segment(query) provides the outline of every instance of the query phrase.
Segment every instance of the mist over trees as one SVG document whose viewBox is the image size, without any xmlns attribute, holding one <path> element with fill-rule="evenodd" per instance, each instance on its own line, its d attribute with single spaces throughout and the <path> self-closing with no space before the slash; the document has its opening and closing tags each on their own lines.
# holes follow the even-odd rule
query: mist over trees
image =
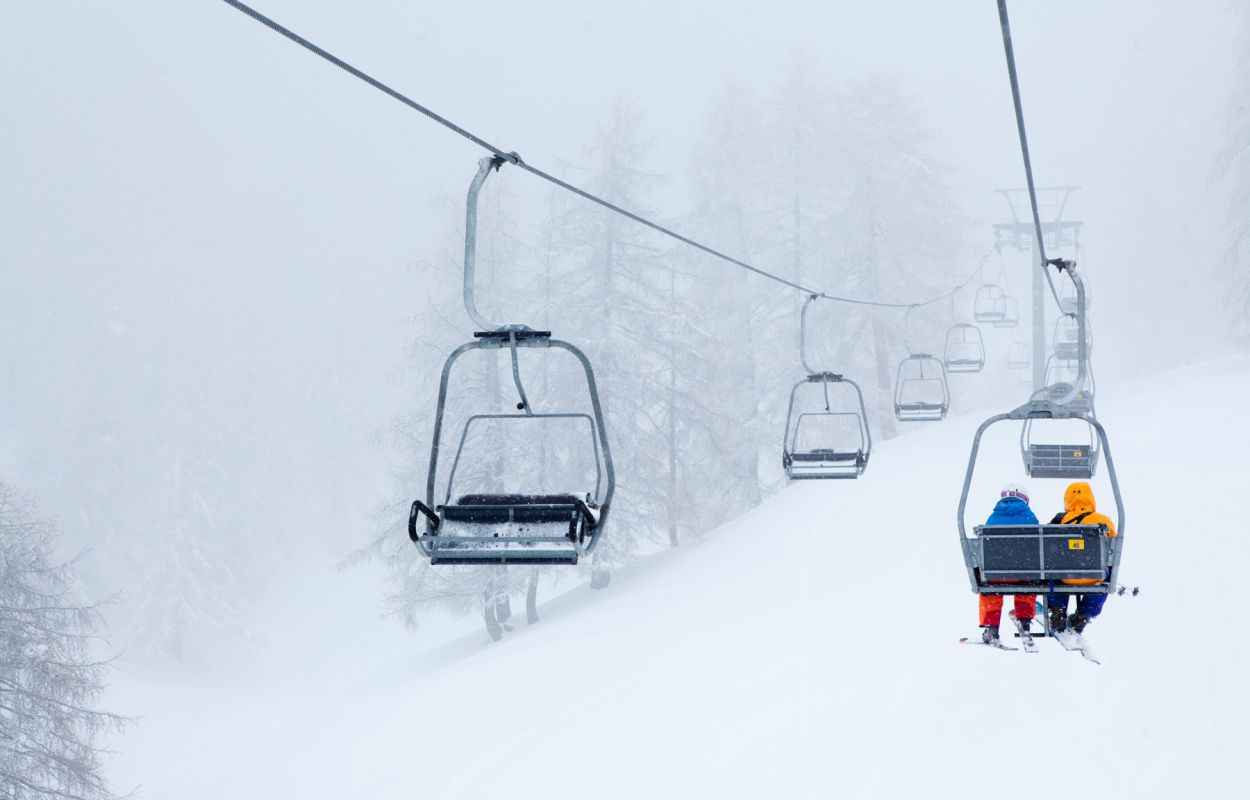
<svg viewBox="0 0 1250 800">
<path fill-rule="evenodd" d="M 600 578 L 644 549 L 693 541 L 781 486 L 780 445 L 790 386 L 804 375 L 798 352 L 798 312 L 803 294 L 744 275 L 592 204 L 553 190 L 538 204 L 510 196 L 508 167 L 482 191 L 478 239 L 478 308 L 494 322 L 524 322 L 584 347 L 596 370 L 619 480 L 607 534 L 589 569 Z M 731 85 L 708 102 L 702 134 L 688 168 L 692 210 L 667 223 L 803 284 L 855 297 L 907 302 L 945 293 L 971 270 L 966 231 L 918 101 L 887 79 L 827 85 L 810 66 L 799 60 L 775 89 L 758 97 Z M 565 573 L 551 568 L 428 567 L 397 529 L 408 503 L 423 491 L 438 371 L 445 354 L 468 339 L 472 327 L 459 305 L 463 229 L 459 224 L 448 235 L 439 260 L 421 267 L 434 311 L 415 320 L 414 413 L 396 424 L 394 443 L 415 468 L 404 474 L 372 550 L 390 565 L 390 607 L 414 624 L 429 607 L 490 617 L 506 598 L 533 595 L 538 575 L 557 582 Z M 893 435 L 893 369 L 905 354 L 902 312 L 821 303 L 812 323 L 813 368 L 842 371 L 866 386 L 875 435 Z M 650 169 L 648 123 L 635 104 L 620 100 L 567 174 L 571 180 L 625 208 L 653 217 L 650 195 L 655 185 L 677 179 Z M 588 475 L 557 480 L 548 447 L 590 447 L 586 440 L 511 439 L 497 430 L 489 441 L 466 440 L 466 462 L 476 443 L 479 461 L 461 464 L 456 484 L 502 491 L 521 469 L 547 491 L 587 490 Z M 452 387 L 444 442 L 453 446 L 461 428 L 451 421 L 515 403 L 506 352 L 486 354 L 484 371 Z M 532 404 L 547 411 L 585 397 L 577 375 L 557 372 L 553 359 L 522 353 L 522 370 Z M 939 347 L 951 311 L 946 301 L 910 320 L 910 338 Z M 449 220 L 463 218 L 463 207 L 451 207 Z"/>
<path fill-rule="evenodd" d="M 12 800 L 103 800 L 112 797 L 102 773 L 102 753 L 96 741 L 107 730 L 122 726 L 121 718 L 96 709 L 96 703 L 104 689 L 106 665 L 91 658 L 90 646 L 101 624 L 97 609 L 75 600 L 75 578 L 69 565 L 58 562 L 53 554 L 55 532 L 49 523 L 37 518 L 30 503 L 0 481 L 0 794 Z"/>
</svg>

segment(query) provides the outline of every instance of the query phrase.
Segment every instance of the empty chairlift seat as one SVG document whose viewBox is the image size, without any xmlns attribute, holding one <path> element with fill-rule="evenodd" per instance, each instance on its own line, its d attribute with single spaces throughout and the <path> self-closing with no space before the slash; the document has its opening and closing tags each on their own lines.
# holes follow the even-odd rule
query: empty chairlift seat
<svg viewBox="0 0 1250 800">
<path fill-rule="evenodd" d="M 1064 281 L 1060 284 L 1059 291 L 1059 302 L 1061 310 L 1066 314 L 1076 314 L 1078 310 L 1078 298 L 1075 284 L 1071 281 Z M 1085 301 L 1086 311 L 1091 307 L 1091 296 L 1090 287 L 1087 283 L 1085 287 Z"/>
<path fill-rule="evenodd" d="M 1008 351 L 1007 364 L 1010 369 L 1028 369 L 1031 365 L 1031 351 L 1028 343 L 1021 341 L 1016 341 L 1011 343 Z"/>
<path fill-rule="evenodd" d="M 573 345 L 551 338 L 547 332 L 525 330 L 479 333 L 476 340 L 455 350 L 444 365 L 435 420 L 425 499 L 412 502 L 408 523 L 409 537 L 435 565 L 472 564 L 573 564 L 593 550 L 604 527 L 615 484 L 605 422 L 591 366 L 583 353 Z M 455 451 L 443 447 L 442 434 L 452 366 L 467 351 L 509 349 L 513 374 L 521 401 L 516 412 L 473 414 L 465 420 Z M 518 353 L 536 348 L 573 354 L 584 375 L 588 412 L 535 412 L 534 397 L 523 391 Z M 547 444 L 553 427 L 565 429 L 574 436 L 552 441 L 553 452 L 577 465 L 570 475 L 560 477 L 561 488 L 569 483 L 584 483 L 574 492 L 530 491 L 543 483 L 538 470 L 522 455 L 516 464 L 491 451 L 503 446 L 504 434 L 524 430 Z M 466 471 L 477 481 L 485 474 L 492 485 L 521 488 L 525 491 L 453 493 Z M 435 505 L 442 451 L 455 452 L 446 474 L 442 505 Z M 488 465 L 466 445 L 476 440 L 486 446 Z M 561 403 L 577 399 L 566 392 L 560 396 Z M 417 528 L 424 520 L 424 532 Z"/>
<path fill-rule="evenodd" d="M 1056 320 L 1053 341 L 1053 352 L 1058 359 L 1074 361 L 1079 358 L 1079 328 L 1077 319 L 1069 316 L 1062 316 Z M 1092 351 L 1093 341 L 1092 330 L 1087 320 L 1085 331 L 1086 348 L 1087 356 Z"/>
<path fill-rule="evenodd" d="M 1006 312 L 1006 298 L 1002 289 L 994 284 L 983 284 L 978 289 L 974 298 L 973 315 L 976 322 L 987 323 L 996 323 L 1004 319 Z"/>
<path fill-rule="evenodd" d="M 1095 476 L 1099 459 L 1098 443 L 1090 426 L 1091 435 L 1080 442 L 1039 442 L 1035 440 L 1037 429 L 1051 423 L 1034 426 L 1034 420 L 1027 420 L 1024 424 L 1021 435 L 1021 450 L 1026 472 L 1030 478 L 1055 478 L 1069 480 L 1089 480 Z"/>
<path fill-rule="evenodd" d="M 1069 393 L 1078 376 L 1078 367 L 1074 362 L 1062 360 L 1052 355 L 1047 359 L 1045 378 L 1048 399 L 1054 402 L 1060 402 Z M 1086 362 L 1086 373 L 1082 388 L 1066 403 L 1076 413 L 1089 416 L 1094 416 L 1095 383 L 1092 363 Z"/>
<path fill-rule="evenodd" d="M 996 328 L 1013 328 L 1017 326 L 1020 318 L 1019 307 L 1017 300 L 1013 297 L 1005 295 L 1003 299 L 1004 314 L 1000 319 L 994 320 L 991 324 Z"/>
<path fill-rule="evenodd" d="M 900 363 L 897 371 L 894 398 L 895 417 L 900 421 L 933 421 L 942 420 L 948 412 L 950 404 L 950 395 L 943 362 L 930 354 L 912 354 Z"/>
<path fill-rule="evenodd" d="M 841 375 L 826 372 L 810 375 L 792 388 L 787 418 L 782 462 L 787 478 L 791 480 L 820 479 L 855 479 L 866 469 L 871 449 L 871 436 L 867 422 L 867 413 L 862 393 L 857 384 Z"/>
<path fill-rule="evenodd" d="M 964 373 L 981 371 L 985 363 L 985 351 L 981 330 L 974 325 L 964 323 L 954 325 L 947 333 L 943 362 L 948 372 Z"/>
</svg>

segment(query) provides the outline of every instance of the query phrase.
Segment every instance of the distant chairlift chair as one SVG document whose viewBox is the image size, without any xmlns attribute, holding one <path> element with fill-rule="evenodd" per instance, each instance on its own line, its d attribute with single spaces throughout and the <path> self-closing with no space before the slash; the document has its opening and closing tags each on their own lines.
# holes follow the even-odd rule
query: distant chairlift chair
<svg viewBox="0 0 1250 800">
<path fill-rule="evenodd" d="M 1010 369 L 1028 369 L 1031 365 L 1031 350 L 1028 343 L 1021 341 L 1015 341 L 1011 343 L 1008 351 L 1007 364 Z"/>
<path fill-rule="evenodd" d="M 1014 328 L 1018 325 L 1020 317 L 1018 301 L 1013 297 L 1005 295 L 1003 299 L 1004 314 L 1001 319 L 992 322 L 993 327 L 1007 329 Z"/>
<path fill-rule="evenodd" d="M 900 363 L 897 371 L 894 398 L 894 407 L 897 421 L 936 421 L 944 419 L 950 407 L 950 395 L 943 362 L 930 354 L 919 353 L 910 355 Z"/>
<path fill-rule="evenodd" d="M 1078 322 L 1074 316 L 1064 316 L 1058 318 L 1054 329 L 1053 344 L 1053 351 L 1055 356 L 1062 360 L 1074 361 L 1078 359 Z M 1086 343 L 1087 357 L 1093 346 L 1093 339 L 1092 330 L 1087 321 L 1086 326 Z"/>
<path fill-rule="evenodd" d="M 1068 393 L 1076 379 L 1078 369 L 1070 362 L 1059 359 L 1053 354 L 1047 358 L 1045 377 L 1048 398 L 1057 401 Z M 1095 381 L 1092 362 L 1087 362 L 1084 384 L 1066 404 L 1074 411 L 1085 415 L 1094 416 Z"/>
<path fill-rule="evenodd" d="M 1002 288 L 997 285 L 986 283 L 979 287 L 974 298 L 973 309 L 974 321 L 982 323 L 997 323 L 1005 318 L 1006 312 L 1006 298 Z"/>
<path fill-rule="evenodd" d="M 972 324 L 960 323 L 953 326 L 947 333 L 944 355 L 944 364 L 947 372 L 958 373 L 980 372 L 985 364 L 985 352 L 982 334 L 979 328 Z"/>
</svg>

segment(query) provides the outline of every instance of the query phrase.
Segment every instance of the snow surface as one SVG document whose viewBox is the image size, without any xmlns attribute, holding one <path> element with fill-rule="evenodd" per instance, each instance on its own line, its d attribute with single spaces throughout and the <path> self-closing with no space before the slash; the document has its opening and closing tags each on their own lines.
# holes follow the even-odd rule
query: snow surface
<svg viewBox="0 0 1250 800">
<path fill-rule="evenodd" d="M 958 637 L 976 633 L 975 598 L 968 587 L 952 523 L 972 432 L 985 414 L 954 417 L 881 445 L 860 481 L 798 483 L 693 546 L 653 556 L 598 593 L 581 586 L 541 605 L 542 622 L 490 643 L 478 619 L 441 623 L 412 636 L 374 611 L 380 590 L 372 572 L 303 568 L 284 576 L 271 616 L 257 625 L 264 640 L 210 671 L 122 661 L 107 706 L 142 718 L 116 745 L 113 780 L 119 790 L 141 785 L 139 798 L 764 797 L 961 797 L 1009 792 L 1011 797 L 1250 797 L 1250 713 L 1244 582 L 1250 555 L 1240 504 L 1250 488 L 1250 427 L 1230 419 L 1250 393 L 1250 357 L 1199 364 L 1133 385 L 1099 387 L 1098 412 L 1107 425 L 1128 505 L 1123 581 L 1143 588 L 1138 598 L 1113 598 L 1087 635 L 1104 663 L 1098 667 L 1048 641 L 1035 656 L 958 645 Z M 1013 428 L 990 440 L 972 497 L 970 518 L 987 515 L 1001 483 L 1026 482 L 1041 517 L 1058 509 L 1064 482 L 1023 479 Z M 1103 469 L 1095 485 L 1103 511 L 1111 508 Z"/>
</svg>

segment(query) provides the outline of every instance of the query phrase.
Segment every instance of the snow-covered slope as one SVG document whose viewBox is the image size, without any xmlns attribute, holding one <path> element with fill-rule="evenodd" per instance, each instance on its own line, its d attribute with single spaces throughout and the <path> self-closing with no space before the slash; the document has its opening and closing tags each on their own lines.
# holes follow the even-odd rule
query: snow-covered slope
<svg viewBox="0 0 1250 800">
<path fill-rule="evenodd" d="M 1250 713 L 1244 580 L 1250 561 L 1240 502 L 1250 494 L 1250 426 L 1233 416 L 1250 390 L 1250 358 L 1202 364 L 1131 386 L 1102 386 L 1098 412 L 1108 427 L 1128 506 L 1123 579 L 1143 588 L 1138 598 L 1114 598 L 1088 633 L 1104 663 L 1098 667 L 1045 641 L 1036 656 L 959 646 L 958 637 L 976 632 L 975 597 L 968 589 L 954 529 L 954 513 L 971 435 L 981 416 L 955 418 L 881 445 L 863 480 L 797 484 L 692 547 L 654 557 L 598 593 L 580 587 L 543 605 L 541 623 L 491 644 L 476 621 L 415 638 L 367 613 L 376 591 L 363 573 L 292 579 L 264 646 L 229 675 L 163 676 L 124 665 L 110 701 L 144 719 L 118 743 L 115 776 L 121 789 L 142 782 L 142 797 L 214 798 L 677 797 L 966 797 L 1008 791 L 1012 797 L 1250 797 Z M 978 472 L 969 517 L 987 514 L 1003 482 L 1028 482 L 1040 517 L 1059 509 L 1062 481 L 1024 481 L 1013 431 L 1000 427 Z M 1095 487 L 1106 510 L 1111 500 L 1102 471 Z"/>
</svg>

